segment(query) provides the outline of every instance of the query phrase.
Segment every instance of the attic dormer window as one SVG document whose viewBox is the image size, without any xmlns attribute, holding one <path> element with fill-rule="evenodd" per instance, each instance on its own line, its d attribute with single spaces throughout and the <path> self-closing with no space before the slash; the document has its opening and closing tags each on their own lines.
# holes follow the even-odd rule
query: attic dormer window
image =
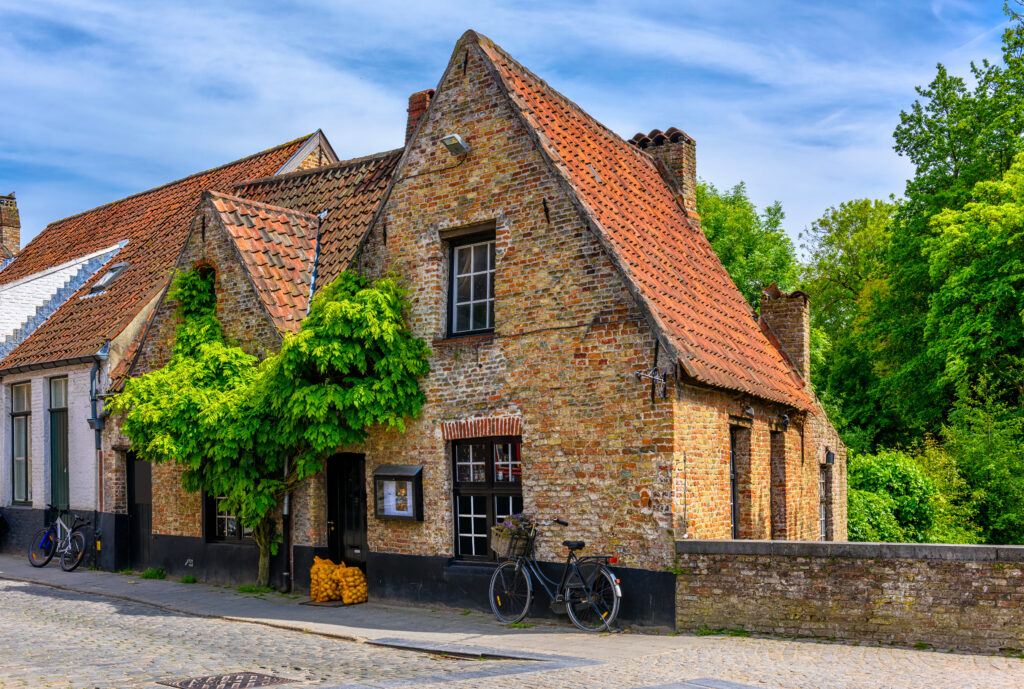
<svg viewBox="0 0 1024 689">
<path fill-rule="evenodd" d="M 89 289 L 91 294 L 101 293 L 107 289 L 110 285 L 129 265 L 126 261 L 112 265 L 109 270 Z"/>
</svg>

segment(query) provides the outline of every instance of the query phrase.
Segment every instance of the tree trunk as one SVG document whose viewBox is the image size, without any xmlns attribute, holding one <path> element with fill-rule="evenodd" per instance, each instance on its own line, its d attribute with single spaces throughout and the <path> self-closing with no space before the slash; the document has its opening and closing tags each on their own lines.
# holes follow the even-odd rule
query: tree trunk
<svg viewBox="0 0 1024 689">
<path fill-rule="evenodd" d="M 256 586 L 264 588 L 269 587 L 270 575 L 270 560 L 276 536 L 276 521 L 273 514 L 263 518 L 253 529 L 253 538 L 257 545 L 259 552 L 258 569 Z"/>
</svg>

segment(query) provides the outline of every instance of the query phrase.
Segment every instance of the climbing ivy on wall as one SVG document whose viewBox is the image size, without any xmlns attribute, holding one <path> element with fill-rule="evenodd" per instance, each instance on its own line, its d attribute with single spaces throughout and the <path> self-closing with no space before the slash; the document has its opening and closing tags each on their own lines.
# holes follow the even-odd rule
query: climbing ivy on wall
<svg viewBox="0 0 1024 689">
<path fill-rule="evenodd" d="M 156 463 L 176 461 L 184 470 L 181 479 L 184 489 L 226 497 L 221 507 L 234 513 L 251 530 L 260 552 L 257 586 L 269 583 L 269 562 L 279 539 L 276 526 L 279 503 L 286 493 L 323 467 L 325 460 L 339 448 L 365 441 L 372 426 L 404 430 L 405 419 L 418 417 L 425 399 L 417 380 L 429 371 L 427 345 L 410 332 L 403 317 L 408 305 L 405 292 L 391 277 L 372 282 L 348 271 L 318 293 L 299 331 L 286 337 L 279 352 L 260 362 L 226 339 L 216 315 L 215 275 L 199 268 L 177 276 L 168 298 L 176 302 L 179 319 L 171 358 L 165 366 L 130 381 L 108 405 L 113 413 L 123 415 L 122 428 L 140 458 Z"/>
</svg>

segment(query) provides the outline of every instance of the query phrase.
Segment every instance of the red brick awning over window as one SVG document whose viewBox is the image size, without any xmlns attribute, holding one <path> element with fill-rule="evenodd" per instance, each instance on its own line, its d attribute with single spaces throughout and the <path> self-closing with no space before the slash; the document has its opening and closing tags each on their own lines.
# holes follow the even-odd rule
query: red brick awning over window
<svg viewBox="0 0 1024 689">
<path fill-rule="evenodd" d="M 444 440 L 454 440 L 472 438 L 502 436 L 522 436 L 522 421 L 520 416 L 492 416 L 446 421 L 442 422 L 442 434 Z"/>
</svg>

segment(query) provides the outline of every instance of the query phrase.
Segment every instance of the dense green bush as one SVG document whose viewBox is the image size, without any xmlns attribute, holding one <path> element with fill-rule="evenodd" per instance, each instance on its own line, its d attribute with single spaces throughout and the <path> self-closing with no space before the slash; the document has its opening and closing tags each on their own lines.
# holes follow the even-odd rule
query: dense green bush
<svg viewBox="0 0 1024 689">
<path fill-rule="evenodd" d="M 891 513 L 900 531 L 900 539 L 915 542 L 927 541 L 935 520 L 938 492 L 933 481 L 911 455 L 898 451 L 887 450 L 874 454 L 851 455 L 848 465 L 850 494 L 856 491 L 874 493 L 880 500 L 866 500 L 862 494 L 856 499 L 871 508 L 881 507 L 883 503 Z M 856 515 L 867 524 L 885 524 L 885 518 L 873 515 Z"/>
<path fill-rule="evenodd" d="M 873 542 L 902 542 L 907 540 L 895 516 L 895 502 L 889 495 L 851 488 L 848 494 L 848 537 L 850 541 Z"/>
</svg>

